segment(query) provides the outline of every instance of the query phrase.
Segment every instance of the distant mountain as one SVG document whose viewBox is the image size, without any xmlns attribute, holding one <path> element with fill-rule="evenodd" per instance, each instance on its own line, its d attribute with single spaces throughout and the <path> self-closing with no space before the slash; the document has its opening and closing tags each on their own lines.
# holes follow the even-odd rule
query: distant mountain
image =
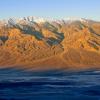
<svg viewBox="0 0 100 100">
<path fill-rule="evenodd" d="M 58 19 L 54 19 L 31 17 L 26 17 L 18 19 L 14 18 L 7 19 L 9 20 L 4 20 L 0 21 L 0 66 L 4 67 L 8 66 L 27 67 L 34 69 L 34 68 L 38 69 L 38 68 L 42 69 L 43 68 L 45 69 L 54 68 L 99 68 L 100 66 L 100 22 L 95 21 L 82 18 L 76 19 L 78 18 L 67 18 L 59 20 Z"/>
</svg>

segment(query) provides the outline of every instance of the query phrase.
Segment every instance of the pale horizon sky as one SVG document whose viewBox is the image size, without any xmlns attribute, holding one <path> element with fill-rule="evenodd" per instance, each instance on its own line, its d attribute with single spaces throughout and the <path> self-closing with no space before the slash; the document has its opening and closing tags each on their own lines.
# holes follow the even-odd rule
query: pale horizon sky
<svg viewBox="0 0 100 100">
<path fill-rule="evenodd" d="M 44 17 L 48 18 L 46 17 L 59 18 L 76 17 L 82 18 L 86 18 L 100 21 L 100 0 L 1 0 L 0 3 L 0 19 L 6 19 L 12 17 L 24 17 L 31 16 Z"/>
</svg>

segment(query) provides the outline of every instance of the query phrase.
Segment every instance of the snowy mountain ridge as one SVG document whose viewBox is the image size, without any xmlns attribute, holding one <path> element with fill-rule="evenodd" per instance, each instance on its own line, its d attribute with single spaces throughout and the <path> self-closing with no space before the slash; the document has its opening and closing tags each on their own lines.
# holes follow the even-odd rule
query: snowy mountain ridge
<svg viewBox="0 0 100 100">
<path fill-rule="evenodd" d="M 27 16 L 29 17 L 15 18 L 10 18 L 6 20 L 1 20 L 0 23 L 1 25 L 5 25 L 9 23 L 9 20 L 11 20 L 15 22 L 15 23 L 26 22 L 27 23 L 32 22 L 39 23 L 37 24 L 42 23 L 49 22 L 50 23 L 55 22 L 59 24 L 64 23 L 70 23 L 76 21 L 84 22 L 88 22 L 88 19 L 83 18 L 79 18 L 75 17 L 77 18 L 73 17 L 65 18 L 61 19 L 49 18 L 36 17 L 32 16 Z"/>
</svg>

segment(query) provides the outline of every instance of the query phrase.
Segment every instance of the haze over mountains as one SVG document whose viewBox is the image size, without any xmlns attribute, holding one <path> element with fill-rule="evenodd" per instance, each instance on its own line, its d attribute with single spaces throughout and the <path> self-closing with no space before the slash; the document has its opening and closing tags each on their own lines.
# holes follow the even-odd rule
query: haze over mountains
<svg viewBox="0 0 100 100">
<path fill-rule="evenodd" d="M 26 18 L 16 19 L 12 19 L 0 21 L 0 66 L 4 67 L 11 66 L 23 67 L 36 69 L 41 68 L 45 69 L 54 68 L 89 68 L 87 67 L 95 68 L 99 68 L 100 66 L 100 22 L 98 22 L 81 18 L 79 19 L 64 19 L 60 20 L 52 19 L 47 19 L 32 17 L 24 17 Z"/>
</svg>

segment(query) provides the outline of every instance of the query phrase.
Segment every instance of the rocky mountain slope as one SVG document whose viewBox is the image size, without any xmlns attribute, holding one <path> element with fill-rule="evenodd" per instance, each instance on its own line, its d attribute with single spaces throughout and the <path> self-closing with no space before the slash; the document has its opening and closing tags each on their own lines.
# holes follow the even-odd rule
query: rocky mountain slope
<svg viewBox="0 0 100 100">
<path fill-rule="evenodd" d="M 61 20 L 47 19 L 32 17 L 26 17 L 28 18 L 15 19 L 11 19 L 3 21 L 0 21 L 0 66 L 4 67 L 9 66 L 13 66 L 31 68 L 35 69 L 40 68 L 89 68 L 87 67 L 95 68 L 100 67 L 100 22 L 84 19 L 63 19 Z"/>
</svg>

